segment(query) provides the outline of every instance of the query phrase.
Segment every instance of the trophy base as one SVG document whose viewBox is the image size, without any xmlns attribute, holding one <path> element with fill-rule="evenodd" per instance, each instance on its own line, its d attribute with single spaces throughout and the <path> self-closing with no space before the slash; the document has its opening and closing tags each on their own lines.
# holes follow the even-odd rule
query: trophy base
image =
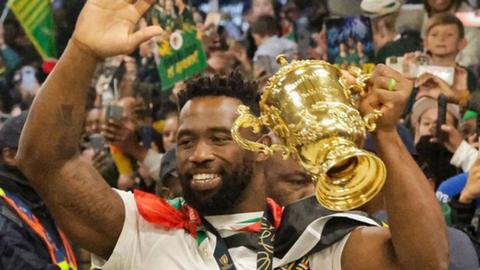
<svg viewBox="0 0 480 270">
<path fill-rule="evenodd" d="M 335 137 L 328 139 L 319 141 L 313 145 L 303 146 L 301 152 L 300 160 L 305 163 L 307 153 L 313 154 L 313 148 L 317 149 L 315 158 L 310 154 L 311 160 L 323 160 L 323 163 L 318 166 L 314 166 L 314 163 L 304 164 L 307 168 L 311 168 L 310 172 L 313 176 L 315 183 L 315 191 L 317 199 L 321 205 L 330 210 L 337 211 L 345 211 L 355 209 L 361 206 L 376 196 L 383 186 L 386 178 L 386 169 L 384 163 L 376 156 L 369 152 L 359 148 L 352 142 L 339 137 Z"/>
</svg>

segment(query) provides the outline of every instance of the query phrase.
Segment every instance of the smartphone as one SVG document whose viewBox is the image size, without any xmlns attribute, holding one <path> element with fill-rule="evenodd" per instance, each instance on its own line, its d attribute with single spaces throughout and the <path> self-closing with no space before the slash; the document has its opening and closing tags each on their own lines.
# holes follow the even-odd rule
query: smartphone
<svg viewBox="0 0 480 270">
<path fill-rule="evenodd" d="M 105 149 L 106 143 L 104 136 L 100 134 L 98 134 L 94 133 L 96 134 L 91 134 L 89 137 L 90 146 L 97 151 L 102 151 Z"/>
<path fill-rule="evenodd" d="M 153 128 L 150 126 L 142 126 L 138 129 L 142 144 L 145 148 L 150 148 L 153 136 Z"/>
<path fill-rule="evenodd" d="M 445 124 L 446 122 L 447 104 L 447 100 L 446 96 L 442 95 L 441 94 L 438 98 L 438 114 L 436 126 L 436 136 L 439 144 L 443 144 L 447 138 L 447 134 L 443 131 L 442 132 L 441 126 Z"/>
<path fill-rule="evenodd" d="M 114 72 L 112 77 L 110 83 L 109 82 L 110 89 L 113 89 L 114 95 L 116 97 L 118 97 L 118 88 L 126 72 L 126 65 L 125 61 L 122 61 L 120 65 L 118 67 Z"/>
<path fill-rule="evenodd" d="M 109 104 L 107 107 L 106 113 L 107 119 L 116 121 L 120 121 L 123 117 L 123 107 L 116 105 Z"/>
<path fill-rule="evenodd" d="M 143 110 L 136 112 L 140 114 L 138 115 L 143 118 L 151 116 L 152 92 L 152 87 L 145 83 L 138 83 L 134 85 L 136 100 L 141 100 L 143 104 Z"/>
</svg>

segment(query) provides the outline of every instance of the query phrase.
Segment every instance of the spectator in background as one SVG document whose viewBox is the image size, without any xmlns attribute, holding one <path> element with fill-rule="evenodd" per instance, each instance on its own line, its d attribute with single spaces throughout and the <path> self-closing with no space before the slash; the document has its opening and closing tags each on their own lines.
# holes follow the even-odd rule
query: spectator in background
<svg viewBox="0 0 480 270">
<path fill-rule="evenodd" d="M 162 139 L 163 147 L 165 151 L 168 151 L 174 147 L 176 143 L 176 137 L 178 126 L 178 114 L 175 112 L 171 112 L 166 116 L 162 132 Z"/>
<path fill-rule="evenodd" d="M 287 39 L 278 36 L 277 25 L 275 18 L 269 15 L 262 15 L 252 24 L 251 30 L 255 43 L 258 47 L 253 58 L 254 68 L 260 66 L 268 70 L 268 73 L 271 75 L 279 69 L 279 66 L 276 61 L 276 57 L 280 54 L 284 54 L 290 59 L 295 59 L 298 52 L 296 43 Z M 262 58 L 266 60 L 262 62 L 260 59 Z"/>
<path fill-rule="evenodd" d="M 265 176 L 268 194 L 266 196 L 273 198 L 278 203 L 282 205 L 290 204 L 305 198 L 310 197 L 314 194 L 314 185 L 312 179 L 294 158 L 290 157 L 286 160 L 278 153 L 274 153 L 264 164 Z M 271 132 L 270 131 L 267 138 L 270 142 L 268 143 L 276 144 L 281 143 L 280 139 Z"/>
<path fill-rule="evenodd" d="M 259 17 L 265 15 L 269 15 L 273 17 L 276 17 L 275 4 L 274 0 L 253 0 L 251 10 L 252 10 L 251 19 L 252 22 L 256 21 Z"/>
<path fill-rule="evenodd" d="M 11 75 L 16 68 L 18 68 L 21 63 L 22 58 L 21 57 L 17 52 L 6 43 L 5 36 L 4 26 L 0 23 L 0 57 L 6 69 L 7 77 L 9 73 L 11 77 Z"/>
<path fill-rule="evenodd" d="M 478 247 L 479 228 L 479 224 L 474 220 L 480 218 L 476 212 L 480 204 L 480 159 L 476 159 L 469 173 L 460 174 L 448 179 L 440 185 L 436 193 L 438 200 L 449 205 L 451 212 L 450 216 L 452 225 L 470 235 L 472 239 L 475 239 Z"/>
<path fill-rule="evenodd" d="M 98 108 L 91 108 L 87 113 L 87 115 L 85 123 L 85 131 L 87 135 L 94 134 L 100 134 L 101 132 L 102 118 L 102 110 Z"/>
<path fill-rule="evenodd" d="M 449 149 L 455 148 L 454 142 L 447 139 L 444 145 L 440 145 L 434 141 L 436 135 L 436 127 L 438 115 L 438 109 L 437 100 L 427 97 L 423 97 L 415 102 L 413 106 L 412 112 L 410 120 L 414 131 L 414 142 L 418 151 L 420 164 L 427 164 L 432 174 L 432 177 L 436 188 L 444 180 L 458 173 L 456 168 L 450 164 L 452 157 L 452 153 Z M 451 104 L 447 104 L 446 124 L 453 127 L 457 127 L 459 119 L 459 109 L 457 105 Z"/>
<path fill-rule="evenodd" d="M 465 12 L 474 11 L 474 9 L 469 5 L 467 1 L 461 0 L 424 0 L 424 5 L 425 9 L 422 30 L 423 35 L 426 37 L 426 33 L 429 27 L 429 20 L 436 14 L 447 12 L 453 14 L 457 12 Z M 480 30 L 476 27 L 465 27 L 465 38 L 468 43 L 465 47 L 463 51 L 459 53 L 456 59 L 460 65 L 468 67 L 480 64 L 480 48 L 478 45 L 480 42 Z"/>
<path fill-rule="evenodd" d="M 178 176 L 176 169 L 176 147 L 170 148 L 170 150 L 166 152 L 162 158 L 160 166 L 160 176 L 156 184 L 156 194 L 160 196 L 165 199 L 173 199 L 182 196 L 182 188 Z"/>
<path fill-rule="evenodd" d="M 422 50 L 421 38 L 420 31 L 413 26 L 407 25 L 397 29 L 397 19 L 400 13 L 401 5 L 400 1 L 396 0 L 363 0 L 361 3 L 361 8 L 366 15 L 372 18 L 372 21 L 374 33 L 375 63 L 386 63 L 386 58 L 393 56 L 403 56 L 405 53 Z"/>
<path fill-rule="evenodd" d="M 372 18 L 373 39 L 375 51 L 375 53 L 388 43 L 396 39 L 398 35 L 395 29 L 395 23 L 400 7 L 400 2 L 396 0 L 362 0 L 361 5 L 362 11 Z"/>
<path fill-rule="evenodd" d="M 16 166 L 15 156 L 17 151 L 20 134 L 27 117 L 27 113 L 23 112 L 19 116 L 9 119 L 0 130 L 0 147 L 1 151 L 0 174 L 0 268 L 12 270 L 31 269 L 55 269 L 62 268 L 77 269 L 76 260 L 69 242 L 57 227 L 52 216 L 39 196 L 30 185 L 28 181 Z"/>
<path fill-rule="evenodd" d="M 457 56 L 467 45 L 463 24 L 456 16 L 448 13 L 434 15 L 430 18 L 426 29 L 424 43 L 424 48 L 430 56 L 429 64 L 445 67 L 454 68 L 454 75 L 453 84 L 449 85 L 446 81 L 430 73 L 425 73 L 420 76 L 417 81 L 417 86 L 420 88 L 416 98 L 424 96 L 430 96 L 436 98 L 439 94 L 443 94 L 464 105 L 468 100 L 469 93 L 476 90 L 476 83 L 475 75 L 468 70 L 458 65 L 456 61 Z"/>
<path fill-rule="evenodd" d="M 411 120 L 411 124 L 415 131 L 414 134 L 414 144 L 418 143 L 421 137 L 426 136 L 435 136 L 436 124 L 437 123 L 438 109 L 437 100 L 433 98 L 429 97 L 423 97 L 416 101 L 412 109 Z M 447 111 L 446 124 L 457 128 L 459 121 L 459 106 L 452 104 L 447 104 Z"/>
</svg>

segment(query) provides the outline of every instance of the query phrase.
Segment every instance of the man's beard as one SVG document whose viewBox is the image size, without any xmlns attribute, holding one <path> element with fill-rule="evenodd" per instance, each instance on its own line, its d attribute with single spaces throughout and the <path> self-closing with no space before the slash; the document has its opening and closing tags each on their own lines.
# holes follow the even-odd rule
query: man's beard
<svg viewBox="0 0 480 270">
<path fill-rule="evenodd" d="M 186 202 L 204 216 L 229 214 L 230 212 L 241 200 L 246 188 L 251 182 L 253 175 L 253 164 L 250 163 L 244 159 L 243 166 L 237 166 L 232 172 L 228 173 L 225 169 L 221 168 L 219 173 L 222 179 L 222 183 L 219 189 L 213 195 L 206 199 L 202 199 L 198 192 L 191 189 L 190 182 L 192 178 L 192 174 L 179 174 L 180 181 L 183 191 L 183 196 Z"/>
</svg>

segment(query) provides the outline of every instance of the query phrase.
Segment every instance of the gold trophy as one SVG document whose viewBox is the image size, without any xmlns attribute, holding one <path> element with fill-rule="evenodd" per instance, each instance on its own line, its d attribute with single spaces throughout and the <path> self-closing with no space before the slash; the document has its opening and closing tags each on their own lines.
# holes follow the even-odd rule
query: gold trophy
<svg viewBox="0 0 480 270">
<path fill-rule="evenodd" d="M 328 209 L 336 211 L 344 211 L 357 208 L 370 200 L 381 190 L 386 178 L 386 169 L 384 163 L 375 155 L 361 148 L 366 136 L 366 130 L 371 131 L 375 130 L 375 121 L 381 116 L 381 112 L 376 110 L 362 118 L 358 110 L 358 98 L 364 94 L 366 80 L 370 75 L 358 73 L 356 83 L 349 86 L 339 69 L 327 62 L 316 60 L 308 60 L 288 62 L 281 54 L 276 60 L 281 66 L 280 70 L 269 79 L 262 95 L 260 103 L 260 117 L 254 116 L 246 106 L 242 105 L 238 108 L 239 116 L 236 120 L 232 129 L 232 135 L 235 141 L 245 149 L 270 155 L 277 151 L 287 158 L 292 155 L 312 177 L 315 183 L 316 196 L 320 204 Z M 268 126 L 284 143 L 269 146 L 240 137 L 240 128 L 252 128 L 256 134 L 262 126 Z"/>
</svg>

